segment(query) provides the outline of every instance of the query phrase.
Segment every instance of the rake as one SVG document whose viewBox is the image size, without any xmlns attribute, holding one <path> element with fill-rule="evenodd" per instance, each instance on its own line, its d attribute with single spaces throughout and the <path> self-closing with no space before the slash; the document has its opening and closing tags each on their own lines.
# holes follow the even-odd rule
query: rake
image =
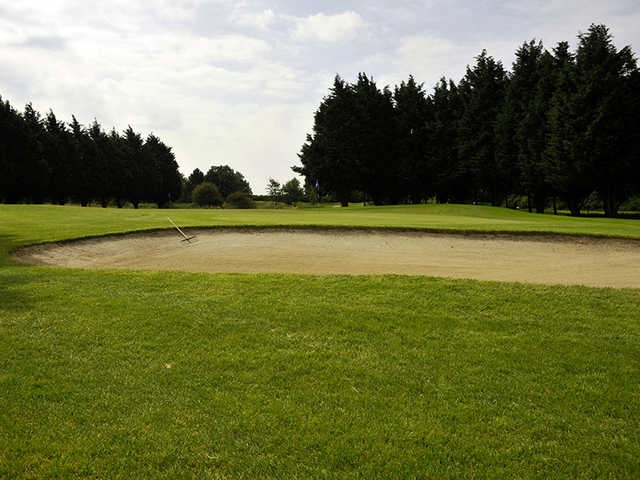
<svg viewBox="0 0 640 480">
<path fill-rule="evenodd" d="M 196 236 L 195 235 L 189 236 L 186 235 L 173 221 L 170 217 L 167 217 L 168 219 L 171 223 L 178 231 L 182 236 L 184 238 L 180 241 L 186 241 L 188 244 L 192 240 L 196 238 Z"/>
</svg>

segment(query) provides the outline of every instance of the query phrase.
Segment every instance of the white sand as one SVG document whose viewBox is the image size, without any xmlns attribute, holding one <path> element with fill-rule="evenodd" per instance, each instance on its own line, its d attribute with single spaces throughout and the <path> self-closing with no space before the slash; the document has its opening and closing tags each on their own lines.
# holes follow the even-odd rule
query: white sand
<svg viewBox="0 0 640 480">
<path fill-rule="evenodd" d="M 456 235 L 410 232 L 361 231 L 353 230 L 249 230 L 189 230 L 198 236 L 192 245 L 181 241 L 176 231 L 168 231 L 136 234 L 30 247 L 15 253 L 16 258 L 32 264 L 94 269 L 180 270 L 194 272 L 242 272 L 251 273 L 274 272 L 312 274 L 402 274 L 550 284 L 578 284 L 583 285 L 640 288 L 640 241 L 542 236 L 538 237 L 499 235 Z"/>
</svg>

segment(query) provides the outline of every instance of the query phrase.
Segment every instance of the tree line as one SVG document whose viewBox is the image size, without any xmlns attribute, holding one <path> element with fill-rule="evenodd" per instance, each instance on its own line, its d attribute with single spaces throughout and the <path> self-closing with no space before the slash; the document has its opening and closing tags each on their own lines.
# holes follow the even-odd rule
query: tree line
<svg viewBox="0 0 640 480">
<path fill-rule="evenodd" d="M 120 208 L 129 200 L 136 209 L 141 202 L 154 202 L 161 208 L 180 197 L 182 180 L 172 149 L 151 133 L 144 139 L 129 126 L 122 134 L 113 129 L 106 133 L 95 119 L 88 129 L 81 125 L 74 116 L 69 124 L 59 120 L 51 110 L 44 118 L 28 103 L 23 112 L 19 112 L 0 96 L 0 201 L 7 203 L 42 203 L 46 201 L 62 205 L 70 201 L 79 202 L 83 207 L 96 200 L 104 208 L 112 201 Z"/>
<path fill-rule="evenodd" d="M 215 186 L 221 198 L 221 202 L 232 194 L 239 192 L 252 196 L 252 191 L 250 185 L 243 174 L 227 165 L 222 165 L 218 166 L 214 165 L 209 168 L 206 174 L 196 167 L 189 176 L 184 181 L 183 195 L 182 200 L 186 202 L 190 202 L 194 200 L 192 197 L 195 189 L 203 183 L 211 184 Z"/>
<path fill-rule="evenodd" d="M 375 203 L 421 203 L 433 198 L 438 202 L 480 202 L 512 207 L 515 198 L 525 198 L 529 209 L 541 212 L 559 198 L 573 215 L 579 215 L 586 200 L 596 192 L 606 215 L 615 217 L 621 204 L 634 193 L 640 193 L 640 74 L 631 47 L 616 49 L 606 25 L 591 25 L 587 32 L 579 34 L 577 49 L 573 53 L 567 42 L 560 42 L 550 53 L 539 40 L 526 42 L 517 49 L 511 72 L 483 50 L 458 83 L 442 78 L 429 95 L 412 77 L 394 88 L 378 88 L 373 79 L 361 72 L 355 83 L 348 83 L 336 75 L 332 88 L 315 113 L 313 130 L 302 147 L 299 158 L 302 165 L 291 168 L 305 177 L 306 186 L 315 186 L 319 195 L 332 195 L 344 205 L 359 192 Z"/>
</svg>

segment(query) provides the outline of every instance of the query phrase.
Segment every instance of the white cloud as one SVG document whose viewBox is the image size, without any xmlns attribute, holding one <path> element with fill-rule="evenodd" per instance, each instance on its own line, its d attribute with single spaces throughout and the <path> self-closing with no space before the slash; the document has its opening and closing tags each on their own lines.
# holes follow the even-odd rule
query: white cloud
<svg viewBox="0 0 640 480">
<path fill-rule="evenodd" d="M 348 11 L 343 13 L 334 15 L 326 15 L 322 12 L 303 18 L 299 18 L 295 20 L 296 26 L 293 34 L 295 38 L 303 40 L 315 40 L 323 42 L 341 42 L 353 39 L 356 35 L 365 25 L 365 23 L 359 14 L 352 11 Z"/>
<path fill-rule="evenodd" d="M 266 9 L 261 12 L 247 12 L 237 8 L 232 11 L 232 12 L 229 18 L 232 23 L 243 26 L 248 26 L 260 29 L 261 30 L 265 30 L 272 24 L 276 17 L 272 9 Z"/>
<path fill-rule="evenodd" d="M 379 54 L 368 57 L 364 62 L 367 70 L 381 73 L 376 77 L 379 85 L 394 85 L 406 80 L 411 73 L 419 82 L 424 82 L 427 92 L 443 77 L 458 82 L 465 74 L 467 65 L 473 65 L 482 48 L 486 48 L 488 54 L 492 56 L 497 60 L 503 61 L 505 69 L 509 69 L 518 44 L 500 41 L 486 42 L 481 46 L 474 43 L 454 43 L 446 39 L 427 35 L 413 35 L 401 39 L 395 51 L 387 54 Z"/>
</svg>

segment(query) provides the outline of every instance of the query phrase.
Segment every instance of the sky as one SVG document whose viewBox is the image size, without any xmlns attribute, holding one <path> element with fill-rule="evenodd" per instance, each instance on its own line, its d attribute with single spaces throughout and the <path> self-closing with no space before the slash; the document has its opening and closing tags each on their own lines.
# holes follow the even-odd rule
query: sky
<svg viewBox="0 0 640 480">
<path fill-rule="evenodd" d="M 188 176 L 196 167 L 205 172 L 212 165 L 228 165 L 244 174 L 255 193 L 264 193 L 270 176 L 281 182 L 294 178 L 290 167 L 299 163 L 297 155 L 313 125 L 313 115 L 337 75 L 353 82 L 360 71 L 374 77 L 379 87 L 395 85 L 412 75 L 430 91 L 442 75 L 458 81 L 483 48 L 510 69 L 515 51 L 525 40 L 540 39 L 549 50 L 560 41 L 569 41 L 575 48 L 577 33 L 586 31 L 591 23 L 607 24 L 619 49 L 630 44 L 636 53 L 640 47 L 640 3 L 636 0 L 587 1 L 567 0 L 492 1 L 370 0 L 366 2 L 334 1 L 123 0 L 93 2 L 84 0 L 0 1 L 0 95 L 20 111 L 29 100 L 43 114 L 52 109 L 59 119 L 70 121 L 72 113 L 86 126 L 96 119 L 107 130 L 133 128 L 144 136 L 154 133 L 173 149 L 182 173 Z"/>
</svg>

